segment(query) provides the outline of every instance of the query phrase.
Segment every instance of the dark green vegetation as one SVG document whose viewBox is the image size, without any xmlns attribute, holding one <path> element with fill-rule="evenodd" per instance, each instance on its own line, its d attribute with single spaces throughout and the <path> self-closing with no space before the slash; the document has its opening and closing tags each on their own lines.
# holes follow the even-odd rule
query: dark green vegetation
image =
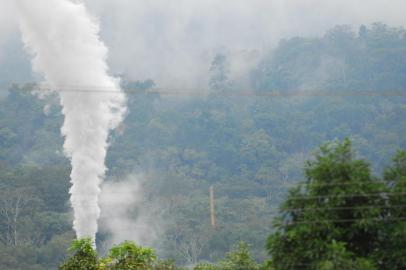
<svg viewBox="0 0 406 270">
<path fill-rule="evenodd" d="M 272 265 L 277 269 L 406 269 L 406 206 L 405 202 L 406 172 L 406 152 L 399 152 L 394 159 L 394 164 L 385 171 L 384 178 L 378 179 L 371 175 L 369 164 L 363 160 L 355 159 L 351 149 L 350 141 L 346 141 L 336 146 L 330 144 L 323 146 L 314 161 L 308 162 L 306 166 L 306 180 L 303 184 L 291 189 L 286 200 L 281 206 L 280 216 L 273 222 L 277 230 L 268 239 L 267 248 L 272 257 Z"/>
<path fill-rule="evenodd" d="M 176 266 L 172 260 L 159 260 L 152 249 L 141 247 L 132 242 L 126 241 L 119 245 L 115 246 L 111 249 L 106 257 L 98 259 L 96 252 L 93 248 L 91 239 L 75 240 L 69 250 L 72 254 L 59 268 L 61 270 L 185 270 L 187 269 Z M 231 251 L 227 253 L 225 258 L 217 264 L 201 263 L 195 266 L 193 270 L 259 270 L 267 267 L 261 266 L 255 262 L 250 253 L 246 243 L 242 242 L 235 246 Z"/>
<path fill-rule="evenodd" d="M 395 157 L 392 165 L 385 170 L 384 177 L 380 179 L 371 176 L 369 164 L 364 160 L 354 158 L 349 139 L 342 143 L 332 143 L 323 145 L 313 161 L 308 161 L 306 167 L 306 180 L 290 190 L 288 196 L 281 206 L 279 215 L 274 222 L 275 231 L 269 236 L 267 246 L 272 259 L 261 266 L 251 257 L 247 244 L 242 242 L 222 260 L 216 264 L 201 263 L 194 267 L 195 270 L 234 270 L 287 269 L 347 269 L 362 270 L 385 269 L 406 269 L 406 206 L 404 197 L 406 189 L 406 151 L 399 151 Z M 177 269 L 174 265 L 158 261 L 152 250 L 139 247 L 128 241 L 111 249 L 107 257 L 98 260 L 89 240 L 74 241 L 73 249 L 75 253 L 62 265 L 61 270 L 88 269 Z"/>
<path fill-rule="evenodd" d="M 321 143 L 349 137 L 359 158 L 369 160 L 373 166 L 371 170 L 361 161 L 349 162 L 353 182 L 360 181 L 359 186 L 334 186 L 328 189 L 318 189 L 311 185 L 303 187 L 293 195 L 343 193 L 353 194 L 366 188 L 369 194 L 385 187 L 385 192 L 402 193 L 402 185 L 390 185 L 405 176 L 401 153 L 393 166 L 385 172 L 385 185 L 372 175 L 381 175 L 398 149 L 406 149 L 406 97 L 392 96 L 394 91 L 406 93 L 406 31 L 375 24 L 356 33 L 345 27 L 336 27 L 320 38 L 294 38 L 283 41 L 250 72 L 251 86 L 257 94 L 277 92 L 303 94 L 295 97 L 233 97 L 223 93 L 241 90 L 239 78 L 235 78 L 229 72 L 231 54 L 216 57 L 211 68 L 210 93 L 207 97 L 174 98 L 141 92 L 153 86 L 152 82 L 131 83 L 126 87 L 141 89 L 139 94 L 129 94 L 129 113 L 120 131 L 112 135 L 107 161 L 109 182 L 134 173 L 143 175 L 145 196 L 150 203 L 160 207 L 163 217 L 157 216 L 157 223 L 164 219 L 163 230 L 157 240 L 157 251 L 161 257 L 174 259 L 180 264 L 193 264 L 202 260 L 218 262 L 232 246 L 242 240 L 251 245 L 253 258 L 262 261 L 268 257 L 265 250 L 266 238 L 272 231 L 271 223 L 290 186 L 303 179 L 303 164 Z M 0 100 L 0 182 L 1 188 L 0 269 L 56 269 L 65 256 L 73 236 L 68 204 L 69 163 L 62 155 L 62 140 L 59 130 L 63 119 L 56 98 L 39 99 L 14 85 L 6 98 Z M 300 227 L 309 231 L 298 232 L 292 227 L 293 241 L 320 228 L 320 240 L 329 252 L 313 255 L 327 269 L 341 269 L 329 263 L 339 257 L 343 264 L 356 263 L 379 269 L 382 265 L 395 270 L 403 251 L 405 223 L 393 223 L 385 219 L 406 216 L 400 209 L 369 209 L 358 212 L 335 213 L 325 209 L 312 213 L 317 200 L 309 200 L 299 206 L 305 208 L 297 218 L 307 222 L 309 215 L 329 219 L 352 219 L 365 218 L 366 222 L 355 222 L 353 236 L 339 226 L 333 228 L 332 235 L 321 235 L 332 222 L 314 225 L 304 223 Z M 349 202 L 336 199 L 324 207 L 368 206 L 382 203 L 402 205 L 403 196 L 392 195 L 384 198 L 369 197 Z M 348 242 L 351 237 L 363 238 L 366 228 L 373 237 L 378 231 L 393 238 L 382 242 L 379 251 L 372 245 L 362 253 Z M 283 259 L 274 259 L 287 251 L 275 235 L 267 244 L 274 255 L 272 263 L 279 269 L 290 269 Z M 218 227 L 215 231 L 210 228 L 208 189 L 211 184 L 215 186 Z M 292 248 L 292 253 L 284 259 L 295 264 L 314 264 L 307 256 Z M 307 181 L 321 181 L 320 172 L 306 166 Z M 290 219 L 280 221 L 275 233 L 283 236 L 288 231 Z M 287 212 L 297 202 L 288 199 L 283 209 Z M 326 96 L 309 96 L 312 90 L 322 91 Z M 374 222 L 366 218 L 382 218 L 386 222 Z M 380 92 L 379 97 L 358 91 Z M 383 226 L 392 232 L 383 232 L 376 226 Z M 330 180 L 340 182 L 344 178 L 336 177 Z M 109 237 L 102 233 L 100 239 Z"/>
</svg>

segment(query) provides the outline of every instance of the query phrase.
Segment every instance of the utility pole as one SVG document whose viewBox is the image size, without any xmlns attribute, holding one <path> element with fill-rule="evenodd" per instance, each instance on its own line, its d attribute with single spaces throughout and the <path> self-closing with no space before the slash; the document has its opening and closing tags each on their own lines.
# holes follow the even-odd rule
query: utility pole
<svg viewBox="0 0 406 270">
<path fill-rule="evenodd" d="M 214 187 L 212 186 L 211 185 L 209 189 L 210 195 L 210 206 L 211 224 L 212 228 L 215 229 L 216 227 L 216 220 L 215 213 L 214 196 Z"/>
</svg>

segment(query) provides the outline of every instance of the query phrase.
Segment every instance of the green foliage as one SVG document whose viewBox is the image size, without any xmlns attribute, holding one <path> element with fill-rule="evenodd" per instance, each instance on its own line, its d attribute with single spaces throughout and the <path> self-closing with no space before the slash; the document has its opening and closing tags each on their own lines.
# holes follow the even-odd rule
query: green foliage
<svg viewBox="0 0 406 270">
<path fill-rule="evenodd" d="M 389 199 L 390 205 L 393 207 L 388 209 L 388 214 L 394 219 L 398 219 L 401 221 L 388 224 L 385 228 L 385 235 L 388 235 L 387 239 L 383 240 L 381 248 L 377 252 L 377 257 L 381 259 L 384 265 L 387 265 L 387 269 L 406 269 L 406 220 L 403 219 L 406 217 L 406 208 L 403 206 L 406 205 L 406 196 L 404 195 L 406 192 L 406 151 L 399 151 L 393 160 L 393 164 L 385 170 L 384 176 L 390 187 Z"/>
<path fill-rule="evenodd" d="M 374 266 L 374 263 L 370 260 L 363 258 L 359 258 L 353 259 L 354 255 L 346 249 L 345 243 L 339 243 L 333 240 L 331 244 L 327 245 L 327 249 L 325 251 L 325 255 L 323 259 L 316 265 L 316 269 L 327 270 L 338 270 L 342 269 L 357 270 L 373 270 L 378 268 Z"/>
<path fill-rule="evenodd" d="M 405 204 L 404 197 L 395 194 L 404 192 L 405 187 L 399 179 L 403 177 L 395 162 L 385 175 L 386 184 L 374 179 L 388 165 L 390 158 L 397 149 L 406 147 L 406 111 L 405 98 L 401 96 L 392 97 L 393 91 L 405 94 L 406 54 L 405 30 L 376 23 L 355 31 L 346 26 L 335 27 L 319 38 L 296 37 L 281 41 L 278 47 L 257 59 L 248 52 L 247 64 L 261 60 L 253 69 L 235 74 L 234 64 L 243 56 L 239 53 L 217 54 L 207 68 L 210 92 L 207 97 L 169 98 L 147 91 L 155 85 L 153 81 L 130 82 L 123 80 L 123 87 L 128 93 L 128 114 L 124 123 L 110 137 L 110 146 L 106 161 L 108 169 L 107 181 L 141 171 L 147 180 L 143 186 L 146 204 L 161 210 L 151 214 L 155 223 L 164 220 L 166 230 L 160 239 L 161 253 L 165 258 L 174 258 L 181 265 L 193 265 L 200 261 L 219 261 L 234 243 L 243 240 L 251 245 L 252 257 L 259 262 L 268 257 L 264 250 L 265 238 L 272 230 L 269 225 L 275 214 L 275 209 L 285 198 L 288 187 L 303 179 L 303 164 L 313 150 L 325 141 L 351 139 L 355 152 L 372 163 L 371 168 L 364 162 L 345 163 L 331 168 L 322 159 L 318 170 L 308 171 L 314 183 L 320 182 L 318 175 L 331 179 L 332 187 L 291 190 L 292 198 L 313 194 L 357 194 L 378 192 L 383 184 L 388 197 L 352 198 L 335 197 L 317 211 L 309 209 L 321 205 L 317 200 L 304 201 L 308 208 L 297 214 L 298 220 L 309 220 L 314 214 L 326 219 L 361 219 L 350 225 L 353 235 L 341 224 L 300 224 L 300 230 L 288 232 L 291 238 L 307 236 L 324 239 L 319 247 L 327 251 L 333 240 L 343 245 L 350 260 L 365 262 L 372 249 L 377 248 L 374 254 L 389 268 L 405 268 L 404 241 L 406 226 L 387 221 L 383 235 L 393 235 L 378 246 L 367 240 L 383 230 L 371 218 L 406 216 L 402 208 L 344 210 L 336 214 L 325 207 L 337 207 L 378 205 L 388 199 L 391 205 Z M 67 243 L 73 238 L 68 199 L 70 166 L 62 151 L 63 139 L 59 132 L 64 118 L 56 95 L 40 100 L 30 93 L 32 85 L 19 86 L 13 85 L 7 96 L 0 98 L 0 202 L 15 202 L 22 193 L 26 202 L 16 221 L 0 216 L 1 269 L 54 268 L 64 257 Z M 215 186 L 217 230 L 210 230 L 208 187 Z M 368 247 L 363 253 L 347 241 L 355 236 Z M 233 92 L 253 88 L 259 96 L 235 97 Z M 356 185 L 340 188 L 346 173 Z M 291 200 L 286 207 L 303 209 L 301 200 Z M 361 91 L 380 90 L 383 96 L 360 95 Z M 272 93 L 290 95 L 291 91 L 300 95 L 288 98 L 267 95 Z M 308 256 L 307 247 L 295 254 L 287 256 Z M 319 251 L 320 260 L 329 261 L 329 256 Z M 321 97 L 311 95 L 311 90 L 320 91 Z M 346 236 L 336 240 L 337 234 Z M 390 254 L 381 251 L 385 249 L 391 250 Z"/>
<path fill-rule="evenodd" d="M 68 250 L 74 254 L 70 257 L 58 268 L 62 270 L 78 269 L 117 270 L 185 270 L 177 266 L 173 260 L 157 260 L 153 249 L 141 247 L 130 241 L 126 241 L 118 245 L 111 248 L 107 257 L 98 259 L 97 254 L 93 247 L 93 243 L 91 239 L 81 239 L 77 240 L 74 240 L 72 246 Z"/>
<path fill-rule="evenodd" d="M 192 269 L 194 270 L 221 270 L 220 266 L 214 264 L 206 263 L 201 263 L 199 264 Z"/>
<path fill-rule="evenodd" d="M 256 263 L 256 261 L 252 257 L 249 248 L 248 244 L 244 242 L 240 242 L 231 251 L 226 254 L 226 257 L 217 264 L 203 263 L 198 264 L 192 269 L 197 270 L 257 270 L 261 269 L 260 265 Z"/>
<path fill-rule="evenodd" d="M 71 247 L 70 246 L 69 251 L 73 253 L 73 256 L 66 260 L 59 268 L 59 270 L 98 270 L 98 261 L 96 252 L 93 247 L 94 245 L 93 241 L 89 237 L 84 239 L 74 240 Z"/>
<path fill-rule="evenodd" d="M 110 249 L 108 256 L 99 260 L 97 256 L 96 252 L 93 248 L 93 242 L 89 239 L 74 240 L 69 251 L 73 253 L 71 257 L 66 260 L 60 267 L 61 270 L 80 269 L 117 270 L 182 270 L 183 268 L 177 267 L 173 260 L 158 260 L 153 250 L 149 248 L 143 248 L 130 241 L 126 241 Z M 251 255 L 247 244 L 241 241 L 235 248 L 226 255 L 225 259 L 221 261 L 217 264 L 201 263 L 195 266 L 193 270 L 259 270 L 260 266 L 254 261 Z"/>
<path fill-rule="evenodd" d="M 321 147 L 319 153 L 306 166 L 306 182 L 290 190 L 288 197 L 282 205 L 280 211 L 280 215 L 274 225 L 277 230 L 268 237 L 267 248 L 272 257 L 271 265 L 278 269 L 295 269 L 300 266 L 309 269 L 403 269 L 404 244 L 394 239 L 388 245 L 388 240 L 397 235 L 390 229 L 403 228 L 405 223 L 390 212 L 398 208 L 398 202 L 391 201 L 394 197 L 398 198 L 396 188 L 391 189 L 382 180 L 378 180 L 371 176 L 369 166 L 365 161 L 354 159 L 350 141 L 346 140 L 341 143 L 327 144 Z M 385 175 L 388 182 L 398 178 L 402 169 L 402 161 L 403 151 L 395 159 L 395 166 L 388 169 Z"/>
<path fill-rule="evenodd" d="M 251 256 L 248 246 L 248 244 L 244 242 L 240 242 L 232 251 L 226 254 L 226 258 L 222 261 L 220 263 L 221 269 L 226 270 L 258 270 L 261 268 L 260 267 Z"/>
<path fill-rule="evenodd" d="M 230 64 L 228 63 L 227 56 L 223 54 L 217 54 L 213 60 L 211 64 L 210 71 L 210 75 L 209 86 L 212 91 L 216 91 L 212 94 L 216 94 L 220 91 L 230 90 L 230 82 L 228 78 L 228 77 L 230 70 Z"/>
<path fill-rule="evenodd" d="M 156 259 L 153 249 L 145 248 L 141 247 L 130 241 L 126 241 L 119 245 L 112 248 L 109 253 L 109 258 L 111 262 L 111 266 L 108 266 L 107 269 L 118 270 L 126 270 L 124 269 L 133 270 L 153 270 L 153 264 Z"/>
<path fill-rule="evenodd" d="M 184 270 L 186 269 L 176 266 L 175 262 L 172 260 L 159 260 L 154 266 L 154 270 Z"/>
<path fill-rule="evenodd" d="M 296 90 L 300 89 L 315 90 L 325 89 L 329 91 L 364 90 L 378 90 L 383 91 L 404 90 L 405 80 L 403 75 L 406 59 L 402 54 L 406 49 L 404 41 L 405 28 L 393 28 L 381 23 L 374 23 L 368 29 L 365 25 L 360 28 L 358 36 L 349 26 L 337 26 L 330 30 L 321 38 L 306 38 L 298 37 L 281 41 L 280 45 L 272 55 L 272 59 L 265 61 L 257 70 L 258 79 L 256 83 L 258 90 L 264 91 L 269 90 Z M 327 73 L 325 69 L 332 69 Z"/>
</svg>

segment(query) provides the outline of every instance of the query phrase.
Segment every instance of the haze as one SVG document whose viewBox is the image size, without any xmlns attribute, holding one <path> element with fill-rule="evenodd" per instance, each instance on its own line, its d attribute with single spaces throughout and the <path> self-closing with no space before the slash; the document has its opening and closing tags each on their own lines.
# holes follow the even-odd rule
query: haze
<svg viewBox="0 0 406 270">
<path fill-rule="evenodd" d="M 135 80 L 153 79 L 161 87 L 177 87 L 200 88 L 205 86 L 207 82 L 206 74 L 213 55 L 218 52 L 226 51 L 257 50 L 261 53 L 275 46 L 280 39 L 297 35 L 304 36 L 317 36 L 334 26 L 342 24 L 351 25 L 356 29 L 362 24 L 368 24 L 379 20 L 391 25 L 401 26 L 406 24 L 406 18 L 403 12 L 406 8 L 406 3 L 401 0 L 380 1 L 376 0 L 336 0 L 332 1 L 314 0 L 305 1 L 297 0 L 288 1 L 280 0 L 226 0 L 222 1 L 212 0 L 179 0 L 175 3 L 167 0 L 115 0 L 84 0 L 90 12 L 101 20 L 101 36 L 110 50 L 109 61 L 112 72 L 116 74 L 124 74 L 129 78 Z M 15 11 L 11 0 L 3 0 L 0 12 L 0 44 L 5 43 L 16 34 Z M 1 56 L 5 52 L 0 52 L 0 62 Z"/>
</svg>

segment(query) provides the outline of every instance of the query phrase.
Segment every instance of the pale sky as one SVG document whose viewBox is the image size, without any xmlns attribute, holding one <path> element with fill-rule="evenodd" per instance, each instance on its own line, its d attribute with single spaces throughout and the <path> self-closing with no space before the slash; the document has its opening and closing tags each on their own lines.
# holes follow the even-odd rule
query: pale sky
<svg viewBox="0 0 406 270">
<path fill-rule="evenodd" d="M 109 62 L 114 72 L 127 74 L 134 79 L 153 78 L 158 81 L 182 80 L 187 78 L 194 80 L 207 69 L 208 61 L 213 52 L 224 49 L 235 50 L 251 49 L 266 50 L 275 46 L 280 39 L 297 35 L 304 36 L 314 36 L 321 35 L 328 29 L 338 24 L 346 24 L 353 25 L 355 30 L 362 24 L 369 24 L 373 22 L 380 21 L 392 26 L 406 25 L 406 17 L 403 13 L 406 9 L 406 1 L 402 0 L 81 0 L 87 4 L 89 12 L 101 21 L 101 37 L 110 49 Z M 6 42 L 10 34 L 18 32 L 17 21 L 18 16 L 12 4 L 14 0 L 2 0 L 0 11 L 0 46 Z"/>
</svg>

